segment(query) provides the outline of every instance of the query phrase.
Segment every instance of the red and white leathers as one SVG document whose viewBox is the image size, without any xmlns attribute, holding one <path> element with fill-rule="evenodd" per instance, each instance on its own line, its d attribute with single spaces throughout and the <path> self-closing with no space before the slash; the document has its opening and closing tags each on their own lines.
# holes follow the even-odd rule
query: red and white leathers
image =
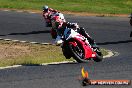
<svg viewBox="0 0 132 88">
<path fill-rule="evenodd" d="M 64 31 L 66 27 L 74 29 L 76 32 L 79 27 L 80 26 L 76 23 L 63 22 L 63 20 L 60 20 L 59 25 L 57 27 L 57 37 L 55 41 L 56 44 L 59 44 L 63 42 L 61 38 L 62 38 L 63 34 Z"/>
<path fill-rule="evenodd" d="M 51 24 L 52 22 L 52 27 L 51 32 L 52 38 L 56 39 L 55 40 L 55 43 L 58 44 L 62 43 L 61 34 L 60 36 L 60 32 L 59 28 L 60 30 L 62 26 L 65 21 L 64 16 L 62 13 L 56 13 L 56 15 L 55 13 L 53 17 L 52 15 L 52 20 Z"/>
<path fill-rule="evenodd" d="M 51 20 L 53 20 L 59 23 L 61 27 L 61 25 L 64 23 L 62 22 L 66 22 L 66 21 L 63 14 L 59 12 L 56 12 L 56 13 L 52 15 Z"/>
<path fill-rule="evenodd" d="M 49 9 L 45 11 L 44 9 L 43 12 L 43 17 L 46 18 L 51 15 L 57 12 L 58 11 L 51 8 L 47 8 Z"/>
<path fill-rule="evenodd" d="M 59 29 L 62 25 L 64 21 L 64 19 L 63 21 L 59 15 L 55 15 L 53 16 L 52 17 L 52 23 L 51 21 L 52 25 L 52 28 L 55 29 Z"/>
<path fill-rule="evenodd" d="M 51 23 L 51 16 L 55 14 L 55 13 L 58 11 L 51 8 L 46 9 L 48 10 L 43 10 L 43 16 L 46 22 L 47 27 L 49 23 L 50 25 Z"/>
<path fill-rule="evenodd" d="M 59 12 L 55 14 L 58 15 L 60 18 L 62 22 L 66 22 L 66 21 L 63 14 Z"/>
<path fill-rule="evenodd" d="M 52 27 L 51 32 L 52 38 L 56 39 L 55 42 L 55 43 L 59 44 L 62 43 L 61 36 L 59 34 L 59 30 L 57 30 L 61 28 L 63 23 L 65 20 L 61 18 L 63 17 L 59 16 L 61 15 L 57 13 L 58 14 L 56 14 L 52 17 L 52 21 L 51 24 L 52 22 Z"/>
</svg>

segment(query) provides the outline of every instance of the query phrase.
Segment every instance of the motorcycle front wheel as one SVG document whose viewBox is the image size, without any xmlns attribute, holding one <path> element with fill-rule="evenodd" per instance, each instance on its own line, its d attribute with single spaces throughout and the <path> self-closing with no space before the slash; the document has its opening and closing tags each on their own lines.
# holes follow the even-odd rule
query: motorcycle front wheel
<svg viewBox="0 0 132 88">
<path fill-rule="evenodd" d="M 69 44 L 69 48 L 72 54 L 72 57 L 79 63 L 88 62 L 88 60 L 84 58 L 84 51 L 81 45 L 79 45 L 76 41 L 77 45 L 75 46 L 71 44 Z"/>
<path fill-rule="evenodd" d="M 96 62 L 101 62 L 103 60 L 103 56 L 99 48 L 97 48 L 95 52 L 96 52 L 96 58 L 92 59 Z"/>
</svg>

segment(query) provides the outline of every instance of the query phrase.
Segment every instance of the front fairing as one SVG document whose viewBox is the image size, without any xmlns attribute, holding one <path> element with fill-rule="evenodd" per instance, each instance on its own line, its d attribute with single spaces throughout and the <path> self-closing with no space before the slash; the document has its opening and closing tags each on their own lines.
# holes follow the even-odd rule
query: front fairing
<svg viewBox="0 0 132 88">
<path fill-rule="evenodd" d="M 65 28 L 64 35 L 65 36 L 63 36 L 66 42 L 67 41 L 71 39 L 74 39 L 75 41 L 79 41 L 78 42 L 83 48 L 84 52 L 84 56 L 86 59 L 90 58 L 94 58 L 95 57 L 95 53 L 94 53 L 92 48 L 91 47 L 91 46 L 86 38 L 81 35 L 72 29 L 67 28 L 66 30 Z M 73 42 L 70 42 L 68 43 L 72 43 L 73 46 L 77 45 Z M 65 42 L 64 41 L 64 43 L 65 43 Z"/>
</svg>

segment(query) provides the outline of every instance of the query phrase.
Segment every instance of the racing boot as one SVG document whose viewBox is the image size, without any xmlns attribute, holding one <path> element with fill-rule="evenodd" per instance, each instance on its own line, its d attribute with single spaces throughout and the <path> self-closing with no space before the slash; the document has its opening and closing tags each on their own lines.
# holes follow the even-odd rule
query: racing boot
<svg viewBox="0 0 132 88">
<path fill-rule="evenodd" d="M 52 27 L 51 23 L 50 22 L 46 22 L 45 25 L 47 27 Z"/>
<path fill-rule="evenodd" d="M 79 33 L 86 38 L 88 38 L 86 39 L 90 42 L 89 43 L 92 47 L 96 47 L 97 48 L 98 47 L 95 42 L 94 39 L 91 38 L 88 34 L 89 33 L 86 33 L 85 29 L 83 27 L 79 27 L 81 28 L 77 29 L 78 33 Z"/>
<path fill-rule="evenodd" d="M 92 48 L 98 48 L 98 46 L 95 42 L 93 38 L 92 40 L 92 38 L 87 36 L 86 38 L 88 39 L 89 43 L 90 44 Z"/>
<path fill-rule="evenodd" d="M 63 40 L 62 41 L 61 36 L 58 35 L 55 41 L 55 44 L 58 45 L 62 44 Z"/>
</svg>

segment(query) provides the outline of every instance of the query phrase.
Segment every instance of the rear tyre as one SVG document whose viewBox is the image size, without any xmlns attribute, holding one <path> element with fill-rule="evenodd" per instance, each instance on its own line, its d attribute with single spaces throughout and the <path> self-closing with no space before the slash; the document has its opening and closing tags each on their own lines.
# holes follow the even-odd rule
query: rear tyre
<svg viewBox="0 0 132 88">
<path fill-rule="evenodd" d="M 62 51 L 64 56 L 65 56 L 66 59 L 70 59 L 71 57 L 71 53 L 69 52 L 69 48 L 67 46 L 63 46 L 65 47 L 62 47 Z"/>
</svg>

